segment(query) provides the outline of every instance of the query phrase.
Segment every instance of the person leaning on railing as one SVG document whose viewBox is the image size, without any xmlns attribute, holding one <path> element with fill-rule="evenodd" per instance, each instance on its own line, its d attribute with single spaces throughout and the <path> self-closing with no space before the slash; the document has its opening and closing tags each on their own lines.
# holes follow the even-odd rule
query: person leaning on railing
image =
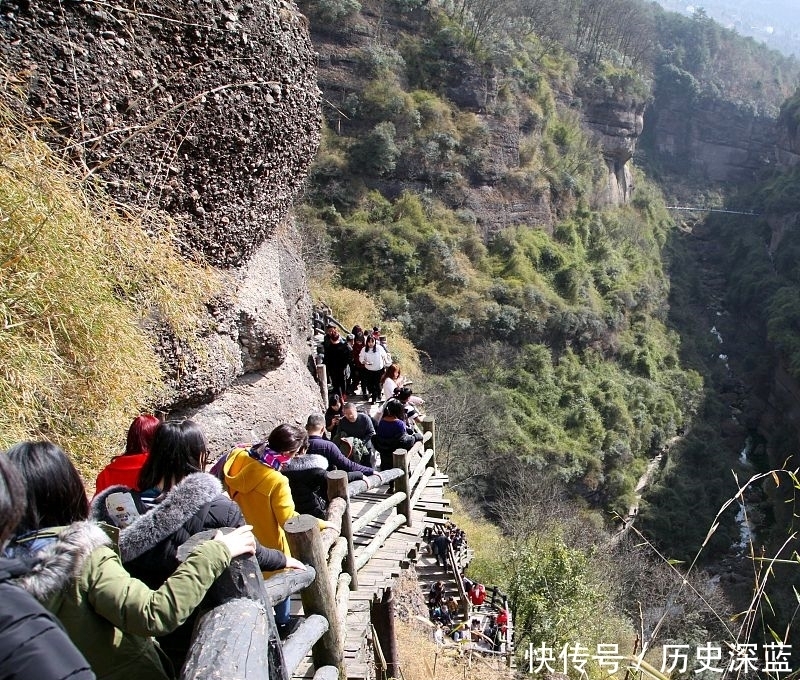
<svg viewBox="0 0 800 680">
<path fill-rule="evenodd" d="M 298 515 L 291 492 L 288 478 L 279 472 L 284 464 L 299 453 L 307 449 L 308 439 L 306 431 L 294 425 L 281 424 L 271 431 L 267 440 L 251 445 L 239 445 L 228 455 L 223 466 L 224 482 L 231 496 L 241 508 L 247 521 L 252 524 L 254 533 L 261 543 L 282 552 L 288 560 L 293 560 L 283 527 L 289 519 Z M 279 633 L 283 639 L 291 633 L 297 622 L 290 619 L 290 602 L 287 598 L 274 606 Z M 319 530 L 334 526 L 325 521 L 319 520 Z"/>
<path fill-rule="evenodd" d="M 244 526 L 229 534 L 218 533 L 214 539 L 199 544 L 157 589 L 153 590 L 127 572 L 109 538 L 100 526 L 87 521 L 89 506 L 80 476 L 65 453 L 50 442 L 27 442 L 13 446 L 7 454 L 24 479 L 28 508 L 6 550 L 6 555 L 27 560 L 33 564 L 32 572 L 18 578 L 18 583 L 43 603 L 59 618 L 73 641 L 87 659 L 98 678 L 160 680 L 173 677 L 173 669 L 162 661 L 160 651 L 151 636 L 168 634 L 178 628 L 192 613 L 216 579 L 227 567 L 232 557 L 255 552 L 255 540 L 250 527 Z"/>
<path fill-rule="evenodd" d="M 92 500 L 92 517 L 120 527 L 119 550 L 126 569 L 153 589 L 161 587 L 179 567 L 178 548 L 193 535 L 206 530 L 246 525 L 238 505 L 224 494 L 220 480 L 204 471 L 207 461 L 207 444 L 201 428 L 191 420 L 163 422 L 156 431 L 149 458 L 140 475 L 138 492 L 120 486 L 108 488 Z M 159 637 L 159 642 L 177 669 L 183 666 L 191 641 L 194 619 L 193 615 L 173 633 Z M 270 571 L 286 567 L 305 568 L 300 562 L 290 563 L 282 552 L 256 543 L 255 556 L 261 569 Z M 126 500 L 130 508 L 124 510 Z"/>
<path fill-rule="evenodd" d="M 327 460 L 328 470 L 339 469 L 351 473 L 360 473 L 368 476 L 374 474 L 374 470 L 371 466 L 363 464 L 358 460 L 347 458 L 333 441 L 323 438 L 325 423 L 322 414 L 311 413 L 308 417 L 305 428 L 308 435 L 308 453 L 322 456 Z M 345 433 L 352 424 L 350 417 L 356 406 L 347 403 L 343 408 L 344 416 L 339 421 L 339 426 L 337 430 L 337 439 L 341 436 L 350 436 Z M 365 414 L 358 414 L 364 416 L 369 422 L 369 429 L 374 435 L 374 429 L 371 418 Z"/>
</svg>

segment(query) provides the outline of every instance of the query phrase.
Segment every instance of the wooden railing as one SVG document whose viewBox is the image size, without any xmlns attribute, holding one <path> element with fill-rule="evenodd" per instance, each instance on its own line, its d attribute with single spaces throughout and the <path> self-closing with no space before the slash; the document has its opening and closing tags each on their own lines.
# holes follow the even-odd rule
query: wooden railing
<svg viewBox="0 0 800 680">
<path fill-rule="evenodd" d="M 358 589 L 358 571 L 369 563 L 392 533 L 402 526 L 413 526 L 412 510 L 435 471 L 434 422 L 428 418 L 423 439 L 408 450 L 399 449 L 393 453 L 393 468 L 348 484 L 345 471 L 332 471 L 327 474 L 329 503 L 327 520 L 338 528 L 320 531 L 317 519 L 308 515 L 295 516 L 285 524 L 284 529 L 293 556 L 310 566 L 307 571 L 285 571 L 264 581 L 254 558 L 236 559 L 210 592 L 206 602 L 210 609 L 198 619 L 188 658 L 180 676 L 182 680 L 222 677 L 232 680 L 288 680 L 310 650 L 315 670 L 315 679 L 330 680 L 347 678 L 344 663 L 344 634 L 350 591 Z M 305 618 L 297 630 L 281 644 L 271 606 L 296 593 L 301 596 Z M 350 498 L 356 495 L 391 482 L 395 482 L 395 493 L 371 507 L 358 517 L 352 517 Z M 355 550 L 353 536 L 395 507 L 396 512 L 381 521 L 381 527 L 369 543 Z M 197 535 L 181 549 L 186 553 L 202 535 Z"/>
</svg>

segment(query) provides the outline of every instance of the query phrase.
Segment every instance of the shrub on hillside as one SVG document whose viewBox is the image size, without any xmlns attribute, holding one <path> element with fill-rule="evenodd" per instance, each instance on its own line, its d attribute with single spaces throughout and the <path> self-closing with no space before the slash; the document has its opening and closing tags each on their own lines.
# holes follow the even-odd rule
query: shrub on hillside
<svg viewBox="0 0 800 680">
<path fill-rule="evenodd" d="M 308 0 L 306 4 L 307 10 L 306 10 L 317 26 L 329 30 L 341 30 L 343 22 L 361 12 L 361 3 L 356 0 Z"/>
<path fill-rule="evenodd" d="M 376 175 L 381 176 L 390 174 L 394 171 L 400 151 L 396 143 L 396 132 L 394 124 L 390 122 L 383 122 L 378 124 L 362 139 L 358 141 L 351 147 L 350 158 L 350 171 L 357 174 Z"/>
</svg>

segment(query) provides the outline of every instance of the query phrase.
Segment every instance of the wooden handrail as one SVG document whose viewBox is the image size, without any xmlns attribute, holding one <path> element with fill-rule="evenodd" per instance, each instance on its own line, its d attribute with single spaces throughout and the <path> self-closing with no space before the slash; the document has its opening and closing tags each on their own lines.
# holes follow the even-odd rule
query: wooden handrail
<svg viewBox="0 0 800 680">
<path fill-rule="evenodd" d="M 338 576 L 335 592 L 335 599 L 337 618 L 341 629 L 345 631 L 346 625 L 346 617 L 349 606 L 350 594 L 350 578 L 349 574 L 343 573 Z"/>
<path fill-rule="evenodd" d="M 360 516 L 352 522 L 352 528 L 353 532 L 359 532 L 380 515 L 398 505 L 407 495 L 403 492 L 396 492 L 396 493 L 370 508 L 367 512 Z"/>
<path fill-rule="evenodd" d="M 267 603 L 273 606 L 284 600 L 292 595 L 301 591 L 313 582 L 316 577 L 316 572 L 313 567 L 307 566 L 306 570 L 289 570 L 280 572 L 271 576 L 263 582 L 267 597 Z"/>
<path fill-rule="evenodd" d="M 338 680 L 338 669 L 333 666 L 324 666 L 317 669 L 313 677 L 313 680 Z"/>
<path fill-rule="evenodd" d="M 416 485 L 422 475 L 426 470 L 430 470 L 432 475 L 435 469 L 427 466 L 428 461 L 433 457 L 433 450 L 429 449 L 425 451 L 417 462 L 409 479 L 409 486 L 412 490 Z"/>
<path fill-rule="evenodd" d="M 413 494 L 410 505 L 412 509 L 419 503 L 421 496 L 434 473 L 434 468 L 426 468 L 419 483 Z"/>
<path fill-rule="evenodd" d="M 329 621 L 323 616 L 312 614 L 306 618 L 294 633 L 284 642 L 283 651 L 286 669 L 289 676 L 291 676 L 312 648 L 329 629 Z"/>
<path fill-rule="evenodd" d="M 402 476 L 402 470 L 396 469 L 391 469 L 378 472 L 361 480 L 357 480 L 352 482 L 348 485 L 349 493 L 351 497 L 377 487 L 381 486 Z"/>
<path fill-rule="evenodd" d="M 468 620 L 470 615 L 470 602 L 464 587 L 462 577 L 463 577 L 462 570 L 455 565 L 455 557 L 452 544 L 448 544 L 448 560 L 453 571 L 459 595 L 460 611 Z"/>
<path fill-rule="evenodd" d="M 349 552 L 347 539 L 341 536 L 336 542 L 330 552 L 328 557 L 329 575 L 332 587 L 335 587 L 338 582 L 339 577 L 342 572 L 343 561 Z"/>
<path fill-rule="evenodd" d="M 273 680 L 268 656 L 270 648 L 269 635 L 271 612 L 261 602 L 245 598 L 231 600 L 216 607 L 198 620 L 189 654 L 180 676 L 181 680 L 202 680 L 215 675 L 236 680 Z M 282 667 L 287 668 L 281 657 Z M 282 651 L 279 644 L 277 650 Z"/>
<path fill-rule="evenodd" d="M 407 518 L 403 514 L 398 514 L 390 517 L 372 539 L 369 544 L 356 553 L 356 565 L 358 569 L 362 568 L 384 543 L 390 534 L 407 522 Z"/>
</svg>

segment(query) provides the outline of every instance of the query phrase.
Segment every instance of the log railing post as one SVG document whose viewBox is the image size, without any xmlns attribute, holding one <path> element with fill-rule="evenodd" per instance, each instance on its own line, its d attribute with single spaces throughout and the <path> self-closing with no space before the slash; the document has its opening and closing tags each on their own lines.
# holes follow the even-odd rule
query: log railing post
<svg viewBox="0 0 800 680">
<path fill-rule="evenodd" d="M 327 473 L 327 490 L 329 502 L 335 498 L 341 498 L 345 500 L 346 508 L 342 516 L 340 536 L 347 540 L 347 553 L 344 559 L 344 570 L 350 577 L 350 589 L 354 591 L 358 589 L 357 570 L 355 564 L 355 550 L 353 538 L 351 508 L 350 504 L 347 472 L 340 470 L 335 470 Z"/>
<path fill-rule="evenodd" d="M 405 497 L 398 505 L 398 513 L 406 516 L 406 526 L 412 527 L 411 504 L 411 491 L 409 487 L 408 451 L 401 449 L 397 449 L 393 454 L 393 467 L 401 469 L 403 474 L 395 480 L 395 491 L 405 493 Z"/>
<path fill-rule="evenodd" d="M 391 678 L 401 678 L 398 651 L 395 632 L 395 612 L 394 601 L 391 587 L 387 587 L 384 591 L 380 601 L 377 594 L 373 596 L 370 609 L 370 619 L 377 638 L 376 651 L 379 645 L 386 663 L 385 675 L 381 676 L 382 666 L 376 658 L 376 666 L 379 673 L 379 680 L 387 680 Z"/>
<path fill-rule="evenodd" d="M 329 399 L 327 377 L 327 370 L 325 365 L 322 361 L 322 356 L 317 354 L 316 361 L 316 374 L 319 382 L 321 395 L 323 404 L 327 407 Z"/>
<path fill-rule="evenodd" d="M 328 620 L 329 626 L 328 630 L 313 647 L 312 652 L 313 661 L 316 668 L 328 665 L 338 668 L 341 680 L 347 677 L 343 657 L 344 636 L 338 621 L 335 599 L 335 593 L 330 581 L 326 555 L 323 547 L 317 518 L 307 515 L 300 515 L 285 522 L 284 529 L 292 555 L 301 561 L 314 567 L 316 571 L 316 579 L 300 593 L 305 615 L 319 614 Z"/>
<path fill-rule="evenodd" d="M 425 466 L 436 468 L 436 445 L 435 420 L 433 416 L 424 416 L 420 424 L 423 433 L 431 432 L 431 435 L 429 447 L 433 452 L 433 454 Z"/>
<path fill-rule="evenodd" d="M 180 677 L 184 679 L 193 679 L 225 672 L 224 663 L 241 663 L 242 672 L 256 678 L 267 677 L 271 680 L 289 680 L 287 670 L 269 596 L 266 592 L 261 572 L 255 558 L 242 556 L 232 560 L 229 566 L 216 580 L 207 593 L 202 608 L 215 608 L 214 612 L 200 618 L 197 622 L 191 647 Z M 195 534 L 178 548 L 177 557 L 180 562 L 184 561 L 194 547 L 203 541 L 212 539 L 216 531 L 210 530 Z M 248 635 L 239 635 L 242 624 L 248 626 Z M 258 607 L 246 600 L 258 601 Z"/>
</svg>

